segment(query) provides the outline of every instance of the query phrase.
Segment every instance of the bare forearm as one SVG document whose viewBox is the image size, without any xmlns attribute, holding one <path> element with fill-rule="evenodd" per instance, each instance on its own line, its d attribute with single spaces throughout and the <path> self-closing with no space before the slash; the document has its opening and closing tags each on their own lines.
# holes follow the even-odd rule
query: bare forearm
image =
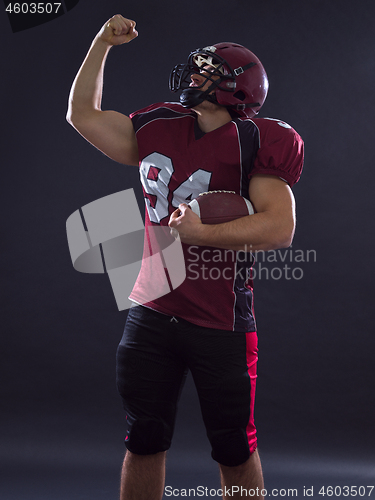
<svg viewBox="0 0 375 500">
<path fill-rule="evenodd" d="M 101 106 L 104 67 L 107 56 L 111 46 L 102 41 L 102 40 L 96 36 L 83 63 L 77 74 L 72 86 L 69 98 L 68 115 L 68 120 L 74 120 L 75 116 L 95 110 L 100 110 Z"/>
<path fill-rule="evenodd" d="M 182 241 L 201 246 L 208 246 L 226 249 L 252 251 L 261 250 L 265 251 L 278 248 L 282 248 L 290 246 L 294 233 L 294 220 L 275 217 L 275 214 L 268 212 L 262 212 L 225 223 L 213 225 L 202 224 L 196 227 L 194 237 L 194 241 L 187 241 L 182 233 Z"/>
</svg>

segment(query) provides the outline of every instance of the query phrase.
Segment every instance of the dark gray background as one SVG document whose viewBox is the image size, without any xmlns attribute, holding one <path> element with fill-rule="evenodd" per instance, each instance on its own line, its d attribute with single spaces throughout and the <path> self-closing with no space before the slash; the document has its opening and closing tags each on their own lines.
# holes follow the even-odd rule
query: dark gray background
<svg viewBox="0 0 375 500">
<path fill-rule="evenodd" d="M 298 226 L 292 250 L 316 250 L 316 261 L 296 264 L 304 270 L 302 280 L 257 280 L 255 297 L 260 353 L 256 408 L 259 443 L 267 488 L 298 488 L 299 497 L 303 497 L 303 486 L 314 487 L 314 499 L 320 486 L 374 485 L 374 338 L 373 233 L 374 137 L 373 130 L 375 55 L 375 5 L 373 1 L 265 0 L 129 2 L 80 0 L 78 5 L 60 19 L 13 35 L 5 13 L 0 14 L 2 49 L 2 119 L 1 274 L 2 278 L 1 393 L 1 498 L 8 500 L 117 499 L 119 469 L 123 453 L 124 418 L 115 385 L 114 358 L 127 313 L 118 311 L 107 276 L 79 274 L 72 267 L 65 234 L 65 221 L 74 210 L 103 196 L 132 187 L 143 204 L 137 169 L 116 164 L 91 147 L 65 121 L 67 99 L 72 81 L 96 33 L 107 19 L 118 12 L 137 21 L 139 37 L 128 45 L 111 50 L 106 69 L 103 107 L 127 113 L 156 101 L 177 99 L 168 91 L 168 75 L 175 63 L 184 62 L 191 49 L 221 41 L 235 41 L 252 49 L 263 62 L 270 80 L 269 96 L 260 115 L 283 119 L 292 125 L 305 139 L 306 157 L 302 181 L 293 189 L 297 200 Z M 174 443 L 169 456 L 167 483 L 175 488 L 218 487 L 217 466 L 211 459 L 194 390 L 189 379 L 182 399 Z"/>
</svg>

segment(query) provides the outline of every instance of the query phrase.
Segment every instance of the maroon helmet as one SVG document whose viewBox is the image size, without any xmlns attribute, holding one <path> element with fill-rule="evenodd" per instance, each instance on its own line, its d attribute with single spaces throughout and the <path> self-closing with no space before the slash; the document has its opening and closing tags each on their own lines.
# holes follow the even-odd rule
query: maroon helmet
<svg viewBox="0 0 375 500">
<path fill-rule="evenodd" d="M 236 111 L 239 115 L 250 118 L 258 113 L 266 98 L 268 90 L 268 78 L 262 63 L 251 51 L 239 44 L 227 42 L 223 42 L 194 51 L 189 55 L 187 63 L 175 66 L 171 73 L 169 83 L 170 88 L 173 92 L 183 90 L 180 99 L 181 104 L 188 108 L 194 107 L 205 99 Z M 200 72 L 203 67 L 206 80 L 198 87 L 190 87 L 191 75 Z M 212 82 L 206 92 L 199 89 L 205 85 L 208 80 Z"/>
</svg>

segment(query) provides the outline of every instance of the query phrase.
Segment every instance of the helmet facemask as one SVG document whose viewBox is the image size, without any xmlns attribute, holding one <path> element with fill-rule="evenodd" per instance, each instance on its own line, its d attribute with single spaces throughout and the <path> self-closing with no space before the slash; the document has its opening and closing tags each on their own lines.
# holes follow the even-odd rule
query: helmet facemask
<svg viewBox="0 0 375 500">
<path fill-rule="evenodd" d="M 235 76 L 225 67 L 226 61 L 219 57 L 213 56 L 213 53 L 203 49 L 199 49 L 190 54 L 186 64 L 180 64 L 175 66 L 171 73 L 169 83 L 170 90 L 174 92 L 181 90 L 183 91 L 180 97 L 180 101 L 183 106 L 189 108 L 193 107 L 205 100 L 218 104 L 214 92 L 217 89 L 232 92 L 235 88 Z M 205 79 L 200 85 L 192 87 L 191 84 L 192 81 L 191 76 L 194 74 L 204 74 Z M 212 84 L 204 91 L 200 90 L 205 86 L 208 81 Z"/>
</svg>

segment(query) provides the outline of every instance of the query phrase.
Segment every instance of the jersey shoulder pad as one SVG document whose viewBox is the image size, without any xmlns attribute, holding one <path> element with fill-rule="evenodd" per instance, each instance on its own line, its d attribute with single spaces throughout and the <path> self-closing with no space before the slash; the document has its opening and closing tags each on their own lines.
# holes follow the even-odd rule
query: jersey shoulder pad
<svg viewBox="0 0 375 500">
<path fill-rule="evenodd" d="M 304 155 L 304 144 L 300 135 L 287 123 L 281 120 L 270 118 L 253 118 L 252 120 L 259 130 L 259 148 L 257 157 L 254 163 L 254 168 L 251 174 L 264 174 L 275 175 L 288 182 L 291 186 L 299 180 L 303 165 Z"/>
<path fill-rule="evenodd" d="M 267 117 L 268 118 L 252 118 L 252 120 L 259 130 L 260 134 L 260 139 L 269 140 L 280 138 L 285 138 L 289 136 L 291 137 L 296 135 L 296 136 L 300 137 L 298 133 L 287 123 L 281 120 Z"/>
</svg>

